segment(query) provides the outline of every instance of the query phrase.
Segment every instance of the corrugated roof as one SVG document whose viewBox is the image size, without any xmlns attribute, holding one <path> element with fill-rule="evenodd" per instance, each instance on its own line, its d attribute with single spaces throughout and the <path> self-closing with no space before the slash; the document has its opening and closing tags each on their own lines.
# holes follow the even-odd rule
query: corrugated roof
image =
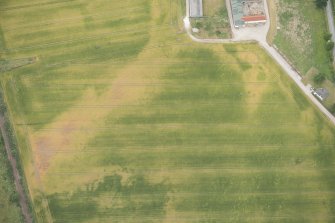
<svg viewBox="0 0 335 223">
<path fill-rule="evenodd" d="M 190 12 L 190 17 L 202 17 L 203 15 L 203 7 L 202 0 L 190 0 L 190 10 L 189 8 Z"/>
<path fill-rule="evenodd" d="M 266 20 L 266 16 L 262 15 L 257 15 L 259 16 L 246 16 L 241 19 L 246 22 L 249 21 L 262 21 Z"/>
</svg>

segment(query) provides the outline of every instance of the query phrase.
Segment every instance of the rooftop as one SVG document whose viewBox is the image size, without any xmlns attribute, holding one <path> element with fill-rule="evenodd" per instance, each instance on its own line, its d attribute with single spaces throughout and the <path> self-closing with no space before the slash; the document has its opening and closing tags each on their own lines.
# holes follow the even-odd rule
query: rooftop
<svg viewBox="0 0 335 223">
<path fill-rule="evenodd" d="M 190 0 L 190 17 L 202 17 L 203 15 L 203 7 L 202 0 Z"/>
<path fill-rule="evenodd" d="M 329 93 L 327 89 L 323 88 L 319 88 L 314 91 L 323 98 L 323 100 L 327 98 L 329 95 Z"/>
<path fill-rule="evenodd" d="M 262 21 L 266 20 L 266 17 L 264 7 L 264 0 L 230 0 L 232 9 L 233 18 L 235 26 L 241 26 L 250 21 Z"/>
</svg>

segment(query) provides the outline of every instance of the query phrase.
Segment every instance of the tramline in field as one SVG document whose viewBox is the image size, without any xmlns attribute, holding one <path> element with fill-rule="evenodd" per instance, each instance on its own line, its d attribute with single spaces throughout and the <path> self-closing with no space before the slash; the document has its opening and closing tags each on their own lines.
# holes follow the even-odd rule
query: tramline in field
<svg viewBox="0 0 335 223">
<path fill-rule="evenodd" d="M 1 3 L 1 20 L 0 50 L 6 59 L 38 57 L 36 63 L 1 74 L 1 83 L 10 112 L 37 222 L 223 222 L 292 222 L 333 222 L 335 207 L 334 163 L 335 129 L 309 101 L 271 58 L 256 44 L 201 44 L 192 42 L 182 30 L 182 20 L 185 10 L 184 1 L 146 0 L 133 1 L 87 0 L 52 2 L 8 0 Z"/>
</svg>

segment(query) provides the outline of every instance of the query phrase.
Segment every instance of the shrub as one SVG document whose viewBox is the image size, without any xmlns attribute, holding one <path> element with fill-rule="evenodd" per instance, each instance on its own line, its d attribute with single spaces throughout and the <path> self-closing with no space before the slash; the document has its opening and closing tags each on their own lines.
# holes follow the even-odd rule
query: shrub
<svg viewBox="0 0 335 223">
<path fill-rule="evenodd" d="M 330 41 L 327 41 L 326 45 L 326 49 L 329 51 L 333 50 L 334 46 L 334 42 Z"/>
<path fill-rule="evenodd" d="M 201 21 L 197 21 L 195 25 L 195 28 L 201 29 L 203 27 L 203 23 Z"/>
<path fill-rule="evenodd" d="M 315 0 L 315 3 L 318 8 L 323 8 L 327 6 L 327 0 Z"/>
<path fill-rule="evenodd" d="M 320 73 L 316 75 L 316 77 L 315 75 L 313 79 L 316 84 L 321 84 L 324 80 L 325 82 L 326 77 L 324 73 Z"/>
<path fill-rule="evenodd" d="M 325 33 L 324 36 L 324 40 L 327 41 L 331 40 L 332 34 L 330 33 Z"/>
<path fill-rule="evenodd" d="M 329 111 L 333 114 L 335 114 L 335 102 L 331 107 Z"/>
<path fill-rule="evenodd" d="M 213 31 L 213 27 L 211 23 L 210 22 L 206 22 L 205 27 L 204 25 L 204 29 L 208 32 L 212 32 Z"/>
</svg>

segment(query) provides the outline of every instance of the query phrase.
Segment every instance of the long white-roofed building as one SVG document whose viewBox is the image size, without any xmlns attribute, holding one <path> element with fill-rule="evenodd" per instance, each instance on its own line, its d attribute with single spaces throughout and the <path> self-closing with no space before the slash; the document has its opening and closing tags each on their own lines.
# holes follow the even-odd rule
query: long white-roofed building
<svg viewBox="0 0 335 223">
<path fill-rule="evenodd" d="M 190 2 L 189 1 L 190 6 L 189 11 L 190 9 L 190 17 L 196 18 L 199 17 L 203 17 L 203 0 L 189 0 Z"/>
</svg>

